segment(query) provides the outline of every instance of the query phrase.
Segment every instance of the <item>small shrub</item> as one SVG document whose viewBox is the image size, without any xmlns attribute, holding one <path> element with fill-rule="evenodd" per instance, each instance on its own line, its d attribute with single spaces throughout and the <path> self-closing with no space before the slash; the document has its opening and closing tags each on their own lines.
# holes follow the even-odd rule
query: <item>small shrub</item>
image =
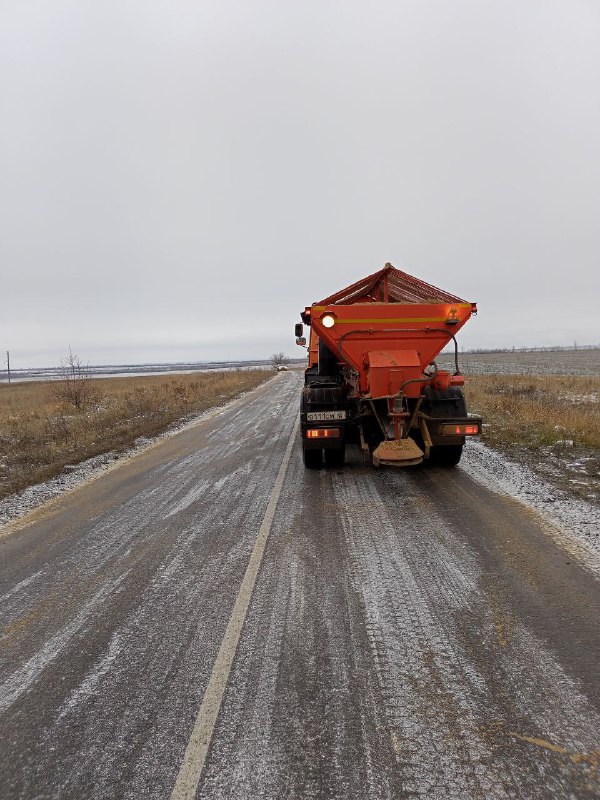
<svg viewBox="0 0 600 800">
<path fill-rule="evenodd" d="M 100 394 L 96 385 L 94 387 L 94 380 L 91 376 L 87 365 L 83 365 L 79 357 L 69 347 L 69 353 L 66 359 L 62 359 L 60 371 L 61 377 L 53 386 L 52 390 L 54 397 L 59 401 L 80 411 L 92 404 L 100 402 Z"/>
</svg>

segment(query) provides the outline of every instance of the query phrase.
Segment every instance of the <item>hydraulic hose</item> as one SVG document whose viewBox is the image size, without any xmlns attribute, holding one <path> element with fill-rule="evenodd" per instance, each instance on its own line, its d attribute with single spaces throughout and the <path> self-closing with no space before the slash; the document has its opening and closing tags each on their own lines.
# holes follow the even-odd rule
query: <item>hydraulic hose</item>
<svg viewBox="0 0 600 800">
<path fill-rule="evenodd" d="M 450 334 L 454 344 L 454 353 L 455 367 L 455 371 L 454 375 L 461 375 L 458 362 L 458 346 L 456 338 L 453 334 Z M 445 329 L 437 328 L 426 328 L 425 331 L 440 332 L 445 333 L 447 336 L 450 332 Z"/>
<path fill-rule="evenodd" d="M 400 332 L 404 333 L 429 332 L 439 332 L 451 337 L 454 344 L 455 375 L 461 375 L 458 360 L 458 344 L 456 338 L 448 329 L 425 327 L 427 328 L 416 328 L 404 329 L 398 328 L 377 330 L 373 329 L 359 329 L 348 331 L 339 338 L 338 343 L 338 351 L 341 358 L 346 362 L 349 360 L 342 349 L 342 343 L 345 338 L 353 334 L 362 333 L 360 334 L 368 333 L 370 336 L 377 332 L 388 333 L 396 333 Z"/>
<path fill-rule="evenodd" d="M 386 395 L 377 399 L 397 399 L 401 397 L 404 387 L 413 383 L 424 383 L 433 380 L 436 376 L 439 370 L 437 363 L 433 360 L 428 366 L 434 365 L 434 372 L 425 376 L 426 377 L 408 379 L 401 384 L 397 393 L 392 395 Z"/>
<path fill-rule="evenodd" d="M 404 387 L 410 384 L 419 382 L 419 383 L 433 380 L 436 376 L 439 370 L 436 362 L 432 361 L 428 366 L 433 365 L 434 369 L 433 373 L 428 375 L 424 378 L 417 378 L 409 379 L 403 382 L 400 386 L 397 393 L 394 397 L 400 397 L 403 391 Z"/>
</svg>

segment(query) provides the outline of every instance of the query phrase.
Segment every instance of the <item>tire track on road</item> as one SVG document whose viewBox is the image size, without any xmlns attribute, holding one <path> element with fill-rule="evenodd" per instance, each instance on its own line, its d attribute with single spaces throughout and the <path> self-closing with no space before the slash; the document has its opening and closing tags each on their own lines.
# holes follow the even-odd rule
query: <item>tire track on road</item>
<svg viewBox="0 0 600 800">
<path fill-rule="evenodd" d="M 600 788 L 589 767 L 591 756 L 598 748 L 600 718 L 579 687 L 561 668 L 546 643 L 536 638 L 519 616 L 511 620 L 510 637 L 500 641 L 497 607 L 490 603 L 486 567 L 461 534 L 459 521 L 452 523 L 421 490 L 428 473 L 382 473 L 357 481 L 350 471 L 334 475 L 333 486 L 353 566 L 357 589 L 362 595 L 374 662 L 386 703 L 388 725 L 404 778 L 402 788 L 411 796 L 434 798 L 554 798 L 577 786 L 583 797 L 592 797 Z M 533 731 L 565 747 L 565 753 L 523 747 L 524 736 Z M 437 472 L 437 481 L 449 480 L 447 473 Z M 539 769 L 544 769 L 544 782 L 540 782 Z"/>
</svg>

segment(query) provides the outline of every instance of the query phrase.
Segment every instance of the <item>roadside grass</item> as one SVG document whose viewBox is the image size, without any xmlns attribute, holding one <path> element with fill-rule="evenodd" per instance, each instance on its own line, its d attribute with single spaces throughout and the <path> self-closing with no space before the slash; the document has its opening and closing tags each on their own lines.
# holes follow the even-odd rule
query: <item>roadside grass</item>
<svg viewBox="0 0 600 800">
<path fill-rule="evenodd" d="M 481 414 L 484 419 L 483 440 L 493 447 L 521 445 L 531 449 L 548 446 L 561 447 L 581 447 L 595 449 L 600 449 L 600 377 L 590 376 L 570 376 L 474 375 L 466 377 L 465 392 L 469 412 Z"/>
<path fill-rule="evenodd" d="M 153 376 L 97 379 L 93 381 L 93 388 L 84 406 L 78 409 L 61 395 L 61 381 L 0 384 L 0 499 L 24 488 L 60 474 L 67 466 L 107 452 L 127 450 L 139 437 L 152 437 L 164 431 L 174 423 L 223 403 L 267 380 L 273 374 L 265 370 L 238 370 L 226 372 L 211 372 L 172 376 Z"/>
</svg>

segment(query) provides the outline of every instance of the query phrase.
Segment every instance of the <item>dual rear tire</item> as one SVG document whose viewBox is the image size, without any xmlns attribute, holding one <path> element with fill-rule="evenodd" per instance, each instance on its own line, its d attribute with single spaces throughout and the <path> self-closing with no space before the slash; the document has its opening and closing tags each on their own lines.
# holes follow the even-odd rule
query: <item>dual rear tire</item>
<svg viewBox="0 0 600 800">
<path fill-rule="evenodd" d="M 304 466 L 309 469 L 318 469 L 322 466 L 323 462 L 326 467 L 330 468 L 343 467 L 345 460 L 345 447 L 336 449 L 329 449 L 325 450 L 317 449 L 308 449 L 303 446 L 303 454 Z"/>
<path fill-rule="evenodd" d="M 427 385 L 424 390 L 425 399 L 421 407 L 424 412 L 433 418 L 442 420 L 447 419 L 467 417 L 467 410 L 464 396 L 459 387 L 451 387 L 444 391 L 435 390 Z M 455 467 L 460 461 L 463 449 L 463 444 L 452 444 L 448 445 L 436 445 L 431 448 L 429 462 L 433 466 L 448 468 Z"/>
<path fill-rule="evenodd" d="M 463 447 L 462 443 L 458 445 L 433 446 L 430 451 L 429 463 L 433 466 L 437 466 L 445 468 L 451 468 L 456 466 L 459 462 L 461 458 Z"/>
</svg>

